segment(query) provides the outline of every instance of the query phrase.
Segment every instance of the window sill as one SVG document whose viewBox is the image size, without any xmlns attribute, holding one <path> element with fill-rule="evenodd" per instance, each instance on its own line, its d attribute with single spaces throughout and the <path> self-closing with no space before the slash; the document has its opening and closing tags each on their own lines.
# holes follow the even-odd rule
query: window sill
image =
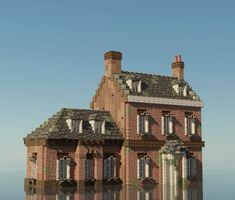
<svg viewBox="0 0 235 200">
<path fill-rule="evenodd" d="M 59 185 L 62 187 L 76 187 L 77 186 L 77 182 L 75 180 L 71 179 L 65 179 L 67 180 L 63 180 L 59 181 Z"/>
<path fill-rule="evenodd" d="M 104 178 L 103 181 L 104 185 L 117 185 L 122 184 L 122 180 L 118 177 L 113 177 L 109 178 Z"/>
</svg>

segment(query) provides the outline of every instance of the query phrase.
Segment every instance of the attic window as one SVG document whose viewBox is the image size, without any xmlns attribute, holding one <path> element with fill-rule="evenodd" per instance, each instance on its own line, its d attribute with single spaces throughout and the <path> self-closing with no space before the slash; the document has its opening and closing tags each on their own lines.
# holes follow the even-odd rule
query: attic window
<svg viewBox="0 0 235 200">
<path fill-rule="evenodd" d="M 74 133 L 72 132 L 78 133 L 82 133 L 83 131 L 83 122 L 82 120 L 72 119 L 67 119 L 66 122 L 71 132 Z"/>
<path fill-rule="evenodd" d="M 142 91 L 142 82 L 139 80 L 132 80 L 130 79 L 126 81 L 126 83 L 132 92 L 139 93 L 143 92 Z"/>
<path fill-rule="evenodd" d="M 176 93 L 180 96 L 185 96 L 186 98 L 187 94 L 187 85 L 185 84 L 176 84 L 172 86 Z"/>
<path fill-rule="evenodd" d="M 92 130 L 96 133 L 106 134 L 105 133 L 105 121 L 103 120 L 104 121 L 94 120 L 90 120 L 89 123 L 91 124 Z"/>
</svg>

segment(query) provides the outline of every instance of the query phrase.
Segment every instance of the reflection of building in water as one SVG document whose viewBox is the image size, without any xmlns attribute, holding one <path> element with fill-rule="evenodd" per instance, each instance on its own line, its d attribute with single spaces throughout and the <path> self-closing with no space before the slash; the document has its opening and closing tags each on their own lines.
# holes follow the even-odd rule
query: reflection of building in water
<svg viewBox="0 0 235 200">
<path fill-rule="evenodd" d="M 184 63 L 181 56 L 177 56 L 172 64 L 172 76 L 167 76 L 123 71 L 121 65 L 122 53 L 111 51 L 104 54 L 105 73 L 92 100 L 90 110 L 63 108 L 44 123 L 25 137 L 24 141 L 27 148 L 27 173 L 25 181 L 26 188 L 36 188 L 36 189 L 52 187 L 77 187 L 81 190 L 92 186 L 96 188 L 107 185 L 129 185 L 134 188 L 152 188 L 157 185 L 161 185 L 161 189 L 157 193 L 140 189 L 138 193 L 134 190 L 126 190 L 125 199 L 150 199 L 162 194 L 164 198 L 173 199 L 179 196 L 188 196 L 192 193 L 180 193 L 178 189 L 194 181 L 202 182 L 202 148 L 205 144 L 202 140 L 201 119 L 201 110 L 203 103 L 188 82 L 184 80 Z M 119 198 L 108 191 L 101 194 L 95 193 L 94 198 L 105 198 L 112 199 Z M 85 192 L 84 197 L 91 195 Z"/>
<path fill-rule="evenodd" d="M 56 200 L 71 200 L 75 199 L 73 198 L 73 194 L 66 193 L 68 194 L 64 193 L 59 193 L 57 194 L 56 195 Z"/>
<path fill-rule="evenodd" d="M 26 193 L 26 200 L 130 200 L 128 199 L 135 200 L 166 200 L 164 199 L 171 200 L 202 200 L 202 186 L 199 184 L 192 186 L 178 187 L 178 197 L 171 198 L 171 194 L 170 193 L 163 197 L 161 195 L 161 190 L 159 185 L 153 188 L 131 188 L 128 186 L 123 188 L 112 186 L 104 186 L 101 190 L 97 190 L 94 186 L 84 190 L 70 191 L 62 190 L 64 191 L 58 190 L 53 190 L 47 191 L 45 190 L 40 192 L 38 191 L 34 193 Z M 166 189 L 170 192 L 170 188 Z M 165 187 L 170 187 L 169 185 Z"/>
</svg>

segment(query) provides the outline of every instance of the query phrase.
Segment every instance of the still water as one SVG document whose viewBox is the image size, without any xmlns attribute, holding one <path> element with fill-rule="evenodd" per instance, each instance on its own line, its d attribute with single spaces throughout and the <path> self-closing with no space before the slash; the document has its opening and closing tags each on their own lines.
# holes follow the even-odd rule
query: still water
<svg viewBox="0 0 235 200">
<path fill-rule="evenodd" d="M 23 182 L 25 172 L 22 170 L 0 170 L 1 181 L 0 194 L 0 200 L 48 200 L 46 199 L 55 200 L 99 200 L 120 200 L 124 199 L 139 200 L 163 200 L 160 187 L 141 189 L 137 188 L 133 185 L 129 187 L 104 187 L 99 190 L 94 190 L 93 188 L 89 188 L 85 190 L 78 191 L 72 190 L 48 190 L 35 193 L 35 191 L 31 191 L 25 192 Z M 178 192 L 180 197 L 176 200 L 186 199 L 184 200 L 222 200 L 235 200 L 235 170 L 205 170 L 204 175 L 203 192 L 201 185 L 196 185 L 189 187 L 181 187 Z M 171 193 L 173 190 L 168 187 L 167 192 L 168 193 L 164 195 L 166 200 L 171 199 Z"/>
</svg>

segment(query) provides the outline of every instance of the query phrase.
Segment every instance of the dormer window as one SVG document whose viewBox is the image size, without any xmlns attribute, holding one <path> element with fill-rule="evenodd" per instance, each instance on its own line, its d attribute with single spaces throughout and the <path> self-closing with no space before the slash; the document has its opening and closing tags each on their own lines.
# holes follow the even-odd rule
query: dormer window
<svg viewBox="0 0 235 200">
<path fill-rule="evenodd" d="M 185 84 L 176 84 L 172 86 L 176 93 L 180 96 L 185 96 L 186 98 L 187 94 L 187 85 Z"/>
<path fill-rule="evenodd" d="M 145 111 L 138 110 L 140 111 L 138 111 L 137 120 L 137 134 L 145 134 L 149 133 L 149 114 Z"/>
<path fill-rule="evenodd" d="M 173 134 L 174 125 L 173 122 L 173 115 L 172 115 L 169 113 L 163 113 L 162 118 L 162 134 Z"/>
<path fill-rule="evenodd" d="M 126 81 L 126 83 L 132 92 L 137 93 L 141 93 L 142 91 L 142 82 L 139 80 L 132 80 L 130 79 Z"/>
<path fill-rule="evenodd" d="M 189 113 L 186 113 L 185 116 L 185 135 L 192 135 L 196 134 L 196 123 L 195 116 Z"/>
<path fill-rule="evenodd" d="M 95 132 L 93 133 L 98 133 L 105 134 L 105 121 L 91 120 L 88 122 L 91 124 L 92 130 Z"/>
<path fill-rule="evenodd" d="M 83 131 L 83 122 L 82 120 L 72 119 L 67 119 L 66 122 L 69 128 L 72 133 L 82 133 Z"/>
</svg>

